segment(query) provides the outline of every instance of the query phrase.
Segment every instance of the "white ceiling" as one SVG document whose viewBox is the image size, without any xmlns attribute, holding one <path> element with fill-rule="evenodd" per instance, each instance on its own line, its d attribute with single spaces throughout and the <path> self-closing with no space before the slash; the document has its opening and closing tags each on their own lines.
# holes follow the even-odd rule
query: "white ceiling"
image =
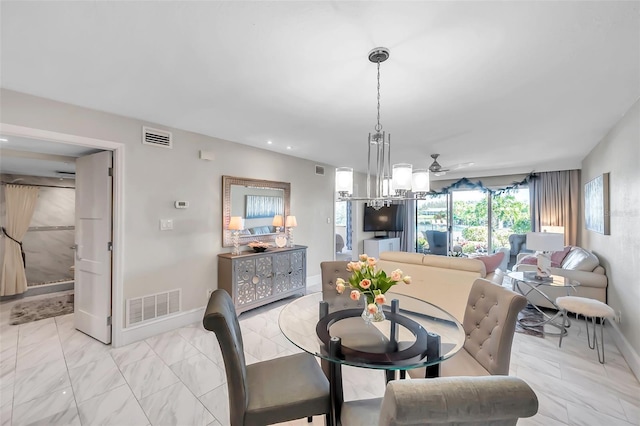
<svg viewBox="0 0 640 426">
<path fill-rule="evenodd" d="M 392 162 L 409 162 L 422 167 L 430 165 L 429 153 L 439 153 L 442 166 L 470 162 L 476 164 L 445 177 L 474 176 L 575 168 L 640 96 L 640 3 L 604 1 L 582 2 L 349 2 L 333 1 L 311 2 L 224 2 L 1 2 L 2 86 L 13 90 L 171 126 L 333 165 L 366 169 L 366 139 L 376 120 L 376 69 L 366 56 L 376 45 L 390 48 L 392 57 L 381 66 L 381 119 L 384 129 L 392 134 Z"/>
</svg>

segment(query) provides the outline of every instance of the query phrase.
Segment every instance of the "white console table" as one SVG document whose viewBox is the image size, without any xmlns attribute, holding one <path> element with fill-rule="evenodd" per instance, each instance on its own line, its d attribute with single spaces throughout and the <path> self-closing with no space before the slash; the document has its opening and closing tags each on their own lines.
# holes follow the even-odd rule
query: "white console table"
<svg viewBox="0 0 640 426">
<path fill-rule="evenodd" d="M 391 251 L 400 251 L 400 238 L 373 238 L 364 240 L 364 252 L 371 257 L 379 258 L 380 252 Z"/>
</svg>

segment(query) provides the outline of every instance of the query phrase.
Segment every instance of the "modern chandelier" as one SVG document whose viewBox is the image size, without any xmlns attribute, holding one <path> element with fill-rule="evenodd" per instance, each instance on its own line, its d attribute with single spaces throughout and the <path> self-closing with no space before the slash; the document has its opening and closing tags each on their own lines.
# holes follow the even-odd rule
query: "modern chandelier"
<svg viewBox="0 0 640 426">
<path fill-rule="evenodd" d="M 413 170 L 412 164 L 402 163 L 391 165 L 391 135 L 382 130 L 380 119 L 380 64 L 388 59 L 390 54 L 389 49 L 382 47 L 377 47 L 370 51 L 368 56 L 369 61 L 377 65 L 377 122 L 374 133 L 369 133 L 367 141 L 368 151 L 367 178 L 367 193 L 366 197 L 353 196 L 353 168 L 347 167 L 340 167 L 336 169 L 336 189 L 339 201 L 365 201 L 369 205 L 377 209 L 390 204 L 394 201 L 414 199 L 424 199 L 429 191 L 429 169 L 419 169 Z"/>
</svg>

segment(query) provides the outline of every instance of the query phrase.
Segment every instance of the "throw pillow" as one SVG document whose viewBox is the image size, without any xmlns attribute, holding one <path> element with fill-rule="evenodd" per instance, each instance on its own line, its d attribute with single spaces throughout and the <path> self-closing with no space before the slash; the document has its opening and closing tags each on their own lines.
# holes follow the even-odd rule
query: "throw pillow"
<svg viewBox="0 0 640 426">
<path fill-rule="evenodd" d="M 520 264 L 535 265 L 537 265 L 537 260 L 536 256 L 528 255 L 530 256 L 525 256 L 525 257 L 521 259 Z"/>
<path fill-rule="evenodd" d="M 498 252 L 488 256 L 479 256 L 474 258 L 480 260 L 485 264 L 486 269 L 486 273 L 489 274 L 495 271 L 500 265 L 505 255 L 505 252 Z"/>
<path fill-rule="evenodd" d="M 562 251 L 552 252 L 550 256 L 551 260 L 551 267 L 557 268 L 561 268 L 562 262 L 565 257 L 571 249 L 570 245 Z M 520 264 L 537 265 L 537 256 L 531 255 L 523 258 L 520 262 Z"/>
<path fill-rule="evenodd" d="M 572 247 L 571 246 L 567 246 L 563 249 L 565 250 L 553 252 L 551 254 L 551 266 L 553 267 L 560 268 L 564 259 L 570 251 Z"/>
</svg>

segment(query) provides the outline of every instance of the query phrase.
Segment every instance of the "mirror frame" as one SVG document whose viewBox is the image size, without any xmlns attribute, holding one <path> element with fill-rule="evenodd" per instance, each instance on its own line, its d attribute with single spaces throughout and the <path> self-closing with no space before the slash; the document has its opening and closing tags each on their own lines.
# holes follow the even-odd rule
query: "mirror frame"
<svg viewBox="0 0 640 426">
<path fill-rule="evenodd" d="M 231 213 L 231 189 L 232 185 L 265 189 L 278 189 L 283 190 L 284 204 L 284 216 L 290 215 L 290 193 L 291 191 L 289 182 L 283 182 L 226 176 L 222 175 L 223 204 L 222 227 L 222 243 L 223 247 L 233 247 L 231 231 L 227 229 L 230 221 Z M 239 238 L 240 245 L 245 245 L 252 241 L 273 242 L 276 234 L 251 235 L 240 235 Z"/>
</svg>

